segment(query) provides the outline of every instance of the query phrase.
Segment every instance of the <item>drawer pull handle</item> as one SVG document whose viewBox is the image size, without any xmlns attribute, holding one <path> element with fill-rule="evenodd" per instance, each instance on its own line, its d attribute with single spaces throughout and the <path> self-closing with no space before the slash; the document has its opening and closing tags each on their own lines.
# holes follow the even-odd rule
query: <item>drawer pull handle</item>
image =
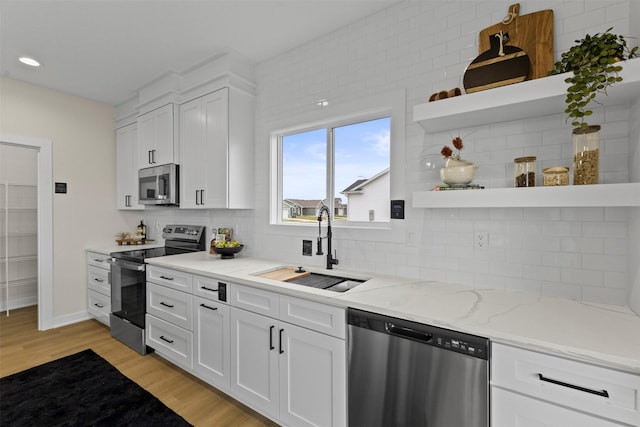
<svg viewBox="0 0 640 427">
<path fill-rule="evenodd" d="M 172 281 L 175 279 L 172 277 L 167 277 L 163 275 L 161 275 L 160 278 L 166 280 Z"/>
<path fill-rule="evenodd" d="M 200 306 L 211 310 L 215 310 L 214 311 L 218 309 L 217 307 L 211 307 L 203 303 L 201 303 Z"/>
<path fill-rule="evenodd" d="M 568 383 L 553 379 L 545 377 L 543 374 L 539 373 L 538 376 L 539 380 L 542 381 L 547 382 L 561 386 L 596 395 L 607 398 L 609 398 L 609 393 L 605 390 L 595 390 Z"/>
<path fill-rule="evenodd" d="M 279 332 L 279 354 L 283 354 L 284 352 L 282 345 L 282 336 L 284 329 L 280 329 Z"/>
<path fill-rule="evenodd" d="M 160 340 L 161 339 L 170 344 L 173 344 L 174 342 L 175 341 L 170 339 L 163 337 L 165 336 L 160 336 Z"/>
<path fill-rule="evenodd" d="M 273 324 L 271 327 L 270 325 L 270 350 L 273 350 L 275 348 L 273 344 L 273 331 L 275 327 Z"/>
<path fill-rule="evenodd" d="M 214 292 L 218 292 L 218 289 L 209 288 L 205 286 L 201 286 L 201 289 L 208 291 Z"/>
<path fill-rule="evenodd" d="M 94 259 L 95 262 L 103 263 L 106 261 L 103 259 Z"/>
<path fill-rule="evenodd" d="M 174 305 L 163 302 L 159 302 L 161 303 L 159 304 L 169 308 L 174 308 Z"/>
<path fill-rule="evenodd" d="M 99 278 L 97 278 L 93 279 L 97 282 L 101 283 L 105 281 L 104 280 Z"/>
<path fill-rule="evenodd" d="M 104 305 L 98 303 L 94 303 L 94 307 L 95 306 L 98 308 L 104 308 Z"/>
</svg>

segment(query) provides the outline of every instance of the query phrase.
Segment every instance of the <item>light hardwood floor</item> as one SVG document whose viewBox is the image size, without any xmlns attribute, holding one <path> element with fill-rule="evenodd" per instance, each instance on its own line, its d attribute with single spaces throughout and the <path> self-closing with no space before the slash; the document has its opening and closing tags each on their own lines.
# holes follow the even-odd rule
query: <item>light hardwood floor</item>
<svg viewBox="0 0 640 427">
<path fill-rule="evenodd" d="M 45 331 L 37 331 L 37 308 L 34 306 L 11 311 L 8 318 L 4 312 L 0 312 L 0 378 L 8 375 L 90 348 L 113 365 L 125 375 L 150 392 L 194 426 L 237 426 L 248 427 L 277 425 L 226 395 L 154 354 L 142 356 L 112 338 L 107 327 L 95 320 L 89 320 L 59 328 Z"/>
</svg>

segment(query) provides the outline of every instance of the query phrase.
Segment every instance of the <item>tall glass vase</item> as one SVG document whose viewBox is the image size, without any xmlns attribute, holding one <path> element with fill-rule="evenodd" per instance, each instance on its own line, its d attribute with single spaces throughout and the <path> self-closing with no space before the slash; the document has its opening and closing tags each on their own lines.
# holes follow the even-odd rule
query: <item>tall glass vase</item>
<svg viewBox="0 0 640 427">
<path fill-rule="evenodd" d="M 599 160 L 600 138 L 600 125 L 594 125 L 576 128 L 572 131 L 573 151 L 573 177 L 573 185 L 599 184 Z"/>
</svg>

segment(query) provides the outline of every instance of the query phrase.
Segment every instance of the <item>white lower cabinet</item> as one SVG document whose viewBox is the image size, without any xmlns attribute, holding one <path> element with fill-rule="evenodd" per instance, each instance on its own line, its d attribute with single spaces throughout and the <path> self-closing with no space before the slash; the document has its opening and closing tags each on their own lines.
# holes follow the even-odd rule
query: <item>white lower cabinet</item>
<svg viewBox="0 0 640 427">
<path fill-rule="evenodd" d="M 603 426 L 640 426 L 640 375 L 628 373 L 511 346 L 493 343 L 492 348 L 491 410 L 493 427 L 510 427 L 515 426 L 530 427 Z"/>
<path fill-rule="evenodd" d="M 346 314 L 344 309 L 219 280 L 150 265 L 147 270 L 146 344 L 162 356 L 211 385 L 228 394 L 255 410 L 286 426 L 346 426 Z"/>
<path fill-rule="evenodd" d="M 253 408 L 272 417 L 277 418 L 279 414 L 278 387 L 278 354 L 277 347 L 278 321 L 268 317 L 232 307 L 231 312 L 231 358 L 232 362 L 231 385 L 232 393 Z"/>
<path fill-rule="evenodd" d="M 595 416 L 572 410 L 513 392 L 493 387 L 492 392 L 492 426 L 497 427 L 568 427 L 572 426 L 581 427 L 620 427 L 628 425 L 613 422 Z"/>
<path fill-rule="evenodd" d="M 194 324 L 194 333 L 193 370 L 197 377 L 227 393 L 230 383 L 230 310 L 227 305 L 216 301 L 194 296 L 193 302 Z"/>
<path fill-rule="evenodd" d="M 148 314 L 146 316 L 146 345 L 152 348 L 162 356 L 183 368 L 190 371 L 192 367 L 192 360 L 193 334 L 192 332 L 179 327 L 174 324 Z"/>
<path fill-rule="evenodd" d="M 107 261 L 109 256 L 101 253 L 87 251 L 87 293 L 88 297 L 87 306 L 87 311 L 92 317 L 108 326 L 110 325 L 109 317 L 111 310 L 111 304 L 110 297 L 111 293 L 110 284 L 110 266 Z"/>
<path fill-rule="evenodd" d="M 255 306 L 258 311 L 269 314 L 267 307 L 272 307 L 271 313 L 276 317 L 252 312 L 243 308 L 231 307 L 231 393 L 253 408 L 290 426 L 346 426 L 346 349 L 344 337 L 345 327 L 344 310 L 320 304 L 237 285 L 231 292 L 231 305 Z M 318 328 L 325 329 L 326 319 L 333 319 L 331 323 L 342 337 L 337 337 L 279 320 L 280 316 L 287 317 L 285 308 L 295 306 L 296 301 L 300 302 L 299 307 L 307 307 L 311 318 L 303 319 L 307 324 L 316 324 Z M 273 298 L 280 299 L 280 304 L 273 304 Z M 337 327 L 339 322 L 341 318 L 342 328 Z M 299 311 L 299 316 L 304 317 L 303 312 Z M 317 316 L 324 311 L 324 315 Z"/>
<path fill-rule="evenodd" d="M 280 418 L 286 425 L 311 426 L 346 426 L 346 364 L 345 341 L 290 324 L 281 323 L 282 339 L 279 361 L 280 409 Z"/>
</svg>

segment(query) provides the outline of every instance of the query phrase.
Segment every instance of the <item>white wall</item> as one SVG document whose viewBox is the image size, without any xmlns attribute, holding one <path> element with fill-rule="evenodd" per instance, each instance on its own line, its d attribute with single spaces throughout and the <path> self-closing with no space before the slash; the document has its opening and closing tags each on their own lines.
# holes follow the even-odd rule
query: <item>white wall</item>
<svg viewBox="0 0 640 427">
<path fill-rule="evenodd" d="M 257 66 L 256 133 L 256 245 L 264 256 L 280 257 L 304 264 L 323 265 L 322 257 L 301 257 L 301 240 L 316 235 L 318 230 L 302 230 L 268 225 L 269 199 L 269 132 L 285 123 L 293 125 L 297 117 L 313 117 L 315 99 L 328 99 L 331 107 L 387 90 L 406 90 L 406 140 L 393 142 L 405 145 L 405 171 L 393 171 L 392 180 L 402 179 L 407 209 L 405 221 L 392 221 L 393 230 L 387 233 L 334 229 L 334 237 L 341 268 L 455 282 L 480 287 L 519 290 L 532 293 L 625 305 L 630 281 L 628 262 L 629 238 L 628 233 L 630 208 L 439 209 L 411 209 L 411 192 L 431 188 L 438 180 L 437 171 L 424 170 L 419 161 L 420 153 L 429 148 L 438 149 L 459 134 L 465 139 L 465 157 L 480 165 L 476 181 L 491 187 L 512 186 L 513 158 L 525 155 L 537 155 L 539 168 L 571 164 L 571 129 L 561 114 L 471 128 L 460 122 L 460 129 L 429 135 L 410 121 L 414 104 L 425 102 L 435 91 L 460 87 L 465 68 L 478 54 L 478 31 L 502 20 L 512 1 L 491 1 L 403 2 Z M 556 60 L 577 38 L 613 27 L 616 33 L 638 37 L 637 28 L 630 28 L 630 22 L 640 20 L 637 7 L 631 8 L 629 1 L 521 1 L 521 15 L 549 8 L 554 9 Z M 621 182 L 629 179 L 629 110 L 626 106 L 595 110 L 593 120 L 603 124 L 602 183 Z M 473 231 L 489 231 L 489 249 L 481 252 L 473 249 Z"/>
<path fill-rule="evenodd" d="M 84 251 L 87 246 L 108 244 L 113 241 L 116 231 L 133 230 L 139 214 L 118 212 L 115 208 L 115 136 L 113 125 L 113 110 L 110 106 L 59 92 L 31 85 L 12 79 L 0 77 L 0 130 L 4 132 L 53 140 L 53 172 L 54 182 L 67 182 L 68 194 L 54 194 L 53 202 L 54 254 L 53 279 L 54 295 L 54 323 L 64 323 L 86 314 L 86 260 Z"/>
</svg>

